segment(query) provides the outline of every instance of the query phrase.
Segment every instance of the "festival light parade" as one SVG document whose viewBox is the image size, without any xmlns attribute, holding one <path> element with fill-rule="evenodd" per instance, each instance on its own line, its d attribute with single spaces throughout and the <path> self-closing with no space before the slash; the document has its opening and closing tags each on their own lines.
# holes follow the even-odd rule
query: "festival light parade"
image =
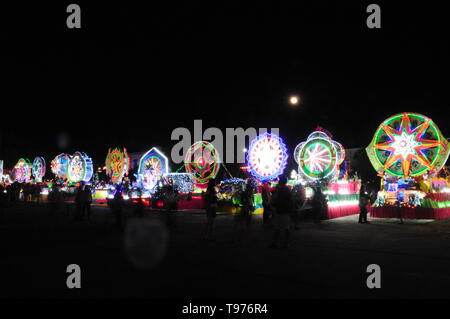
<svg viewBox="0 0 450 319">
<path fill-rule="evenodd" d="M 55 6 L 49 3 L 5 9 L 2 31 L 2 113 L 0 127 L 0 300 L 123 299 L 145 301 L 142 313 L 159 318 L 292 318 L 308 313 L 302 301 L 338 299 L 330 308 L 314 303 L 312 314 L 328 309 L 345 316 L 357 313 L 340 300 L 370 299 L 367 312 L 384 311 L 374 299 L 414 299 L 414 312 L 420 299 L 450 299 L 450 127 L 447 83 L 449 46 L 445 12 L 440 7 L 367 3 L 298 1 L 294 4 L 280 3 L 172 3 L 161 2 L 150 5 L 74 3 Z M 118 317 L 119 302 L 101 309 L 110 308 Z"/>
</svg>

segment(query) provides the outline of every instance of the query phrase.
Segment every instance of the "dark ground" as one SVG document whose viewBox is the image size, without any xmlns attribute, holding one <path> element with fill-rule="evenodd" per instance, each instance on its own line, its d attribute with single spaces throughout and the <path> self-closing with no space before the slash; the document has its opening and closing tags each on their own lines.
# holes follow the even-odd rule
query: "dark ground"
<svg viewBox="0 0 450 319">
<path fill-rule="evenodd" d="M 169 247 L 165 258 L 159 266 L 150 271 L 138 270 L 128 261 L 124 252 L 123 233 L 113 226 L 113 218 L 106 207 L 95 207 L 90 221 L 77 222 L 73 220 L 73 212 L 51 215 L 45 206 L 31 208 L 21 203 L 2 215 L 0 225 L 0 298 L 7 298 L 200 298 L 450 298 L 450 229 L 449 221 L 407 221 L 401 226 L 395 220 L 371 219 L 371 224 L 358 224 L 356 216 L 325 221 L 320 224 L 314 224 L 308 221 L 303 222 L 300 230 L 294 232 L 292 245 L 286 249 L 268 249 L 273 229 L 263 226 L 261 216 L 256 216 L 244 243 L 238 247 L 231 245 L 233 218 L 228 215 L 217 216 L 216 243 L 206 243 L 201 237 L 206 217 L 198 212 L 177 212 L 176 227 L 170 231 Z M 82 288 L 69 290 L 66 286 L 66 266 L 73 263 L 80 265 L 82 274 Z M 366 286 L 366 266 L 373 263 L 381 265 L 381 289 L 370 290 Z M 144 219 L 160 219 L 160 213 L 147 211 Z"/>
</svg>

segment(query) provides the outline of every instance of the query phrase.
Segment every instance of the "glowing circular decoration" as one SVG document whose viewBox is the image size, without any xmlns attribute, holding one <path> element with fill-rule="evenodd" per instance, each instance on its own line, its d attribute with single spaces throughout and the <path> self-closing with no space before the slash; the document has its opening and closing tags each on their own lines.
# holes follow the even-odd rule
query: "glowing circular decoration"
<svg viewBox="0 0 450 319">
<path fill-rule="evenodd" d="M 42 157 L 36 157 L 33 162 L 32 169 L 32 174 L 37 182 L 42 182 L 43 177 L 45 176 L 46 170 L 46 166 L 45 159 Z"/>
<path fill-rule="evenodd" d="M 273 180 L 283 173 L 287 163 L 288 156 L 286 147 L 281 138 L 275 134 L 265 133 L 258 136 L 251 142 L 247 156 L 247 162 L 251 174 L 260 181 Z"/>
<path fill-rule="evenodd" d="M 56 175 L 56 177 L 63 180 L 67 179 L 68 167 L 69 162 L 71 157 L 67 154 L 63 153 L 57 156 L 52 160 L 50 164 L 52 173 Z"/>
<path fill-rule="evenodd" d="M 93 172 L 93 166 L 92 159 L 88 157 L 85 153 L 79 152 L 75 152 L 69 161 L 68 168 L 68 174 L 67 174 L 69 182 L 77 183 L 82 181 L 87 183 L 92 178 Z"/>
<path fill-rule="evenodd" d="M 111 182 L 115 184 L 121 182 L 123 177 L 128 174 L 130 160 L 127 151 L 125 147 L 124 149 L 116 148 L 112 149 L 110 148 L 107 155 L 105 163 L 106 169 L 106 174 L 111 177 Z"/>
<path fill-rule="evenodd" d="M 200 184 L 204 184 L 208 182 L 211 178 L 215 178 L 219 169 L 220 163 L 220 159 L 219 155 L 217 151 L 211 143 L 204 141 L 198 141 L 191 146 L 186 153 L 184 162 L 185 164 L 185 168 L 187 173 L 191 173 L 195 183 Z"/>
<path fill-rule="evenodd" d="M 21 158 L 16 164 L 13 169 L 14 173 L 14 180 L 20 183 L 27 182 L 29 182 L 31 178 L 31 174 L 32 166 L 29 160 L 25 158 Z"/>
<path fill-rule="evenodd" d="M 294 159 L 298 165 L 299 161 L 299 155 L 300 151 L 303 146 L 305 142 L 302 142 L 300 143 L 295 147 L 294 152 Z"/>
<path fill-rule="evenodd" d="M 336 149 L 337 153 L 337 165 L 339 165 L 344 161 L 346 153 L 345 154 L 345 150 L 341 144 L 333 140 L 330 142 L 332 142 Z"/>
<path fill-rule="evenodd" d="M 444 165 L 449 155 L 449 144 L 433 121 L 429 118 L 420 114 L 404 112 L 404 113 L 395 115 L 387 119 L 378 127 L 373 138 L 366 151 L 373 166 L 378 173 L 385 173 L 399 177 L 414 177 L 429 173 L 429 175 L 435 175 Z"/>
<path fill-rule="evenodd" d="M 338 166 L 342 163 L 345 157 L 345 151 L 341 144 L 331 139 L 329 135 L 322 131 L 315 131 L 308 136 L 307 141 L 299 144 L 297 152 L 294 152 L 296 160 L 299 165 L 299 171 L 303 177 L 305 177 L 310 180 L 315 180 L 323 178 L 329 178 L 334 179 L 337 175 Z"/>
<path fill-rule="evenodd" d="M 139 179 L 142 188 L 149 191 L 153 191 L 158 182 L 164 175 L 168 173 L 168 161 L 167 157 L 162 154 L 158 149 L 154 147 L 141 157 L 138 171 Z"/>
</svg>

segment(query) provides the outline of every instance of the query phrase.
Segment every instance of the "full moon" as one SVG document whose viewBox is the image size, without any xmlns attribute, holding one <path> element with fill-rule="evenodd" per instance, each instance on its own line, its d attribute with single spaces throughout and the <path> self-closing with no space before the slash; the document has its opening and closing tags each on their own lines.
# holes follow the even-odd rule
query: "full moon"
<svg viewBox="0 0 450 319">
<path fill-rule="evenodd" d="M 289 100 L 290 104 L 295 105 L 297 105 L 299 101 L 299 98 L 295 96 L 291 96 Z"/>
</svg>

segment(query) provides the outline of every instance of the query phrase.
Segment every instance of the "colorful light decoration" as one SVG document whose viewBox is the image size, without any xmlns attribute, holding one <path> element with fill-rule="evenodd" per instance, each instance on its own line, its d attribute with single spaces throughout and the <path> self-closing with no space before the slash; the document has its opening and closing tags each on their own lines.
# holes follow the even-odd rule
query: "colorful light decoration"
<svg viewBox="0 0 450 319">
<path fill-rule="evenodd" d="M 339 165 L 342 163 L 345 157 L 345 150 L 341 144 L 331 139 L 331 137 L 326 133 L 322 131 L 315 131 L 310 134 L 305 142 L 298 144 L 294 151 L 295 160 L 299 165 L 299 174 L 307 179 L 312 181 L 325 178 L 336 179 Z"/>
<path fill-rule="evenodd" d="M 287 163 L 288 156 L 286 147 L 281 138 L 275 134 L 265 133 L 258 136 L 251 141 L 247 156 L 247 162 L 251 174 L 258 180 L 263 181 L 273 180 L 283 173 Z"/>
<path fill-rule="evenodd" d="M 27 182 L 29 182 L 31 178 L 31 174 L 32 166 L 29 160 L 25 158 L 20 158 L 14 167 L 13 172 L 14 170 L 14 180 L 20 183 Z"/>
<path fill-rule="evenodd" d="M 128 154 L 126 148 L 120 149 L 122 148 L 116 148 L 112 149 L 110 148 L 107 155 L 105 163 L 106 169 L 106 175 L 110 176 L 112 184 L 120 183 L 124 176 L 128 174 L 130 163 L 130 159 Z"/>
<path fill-rule="evenodd" d="M 139 180 L 142 188 L 147 190 L 151 192 L 155 190 L 155 187 L 163 175 L 168 173 L 168 160 L 166 156 L 156 148 L 154 147 L 151 149 L 141 157 L 138 172 Z"/>
<path fill-rule="evenodd" d="M 421 114 L 404 112 L 404 113 L 395 115 L 385 120 L 378 128 L 373 138 L 366 151 L 371 162 L 376 171 L 381 174 L 386 173 L 393 176 L 400 177 L 416 177 L 426 174 L 432 176 L 439 172 L 445 163 L 449 155 L 449 144 L 433 121 L 429 118 Z"/>
<path fill-rule="evenodd" d="M 32 167 L 32 174 L 34 177 L 36 182 L 42 182 L 43 177 L 45 176 L 46 170 L 46 163 L 44 158 L 42 157 L 36 157 L 33 162 Z"/>
<path fill-rule="evenodd" d="M 57 156 L 52 160 L 50 164 L 52 173 L 55 174 L 56 177 L 60 179 L 65 180 L 67 179 L 68 167 L 70 159 L 70 155 L 63 153 Z"/>
<path fill-rule="evenodd" d="M 166 183 L 172 183 L 179 193 L 191 193 L 194 191 L 194 187 L 192 174 L 186 173 L 167 173 L 169 174 L 165 174 Z"/>
<path fill-rule="evenodd" d="M 220 159 L 219 155 L 217 151 L 211 143 L 204 141 L 198 141 L 191 146 L 186 153 L 184 162 L 185 164 L 185 168 L 187 173 L 191 173 L 193 179 L 195 183 L 200 184 L 206 184 L 210 179 L 215 178 L 218 172 L 220 165 Z"/>
<path fill-rule="evenodd" d="M 75 183 L 82 182 L 89 182 L 92 177 L 93 173 L 93 164 L 92 159 L 88 157 L 85 153 L 79 152 L 75 152 L 70 159 L 68 165 L 68 172 L 67 176 L 69 182 Z"/>
</svg>

